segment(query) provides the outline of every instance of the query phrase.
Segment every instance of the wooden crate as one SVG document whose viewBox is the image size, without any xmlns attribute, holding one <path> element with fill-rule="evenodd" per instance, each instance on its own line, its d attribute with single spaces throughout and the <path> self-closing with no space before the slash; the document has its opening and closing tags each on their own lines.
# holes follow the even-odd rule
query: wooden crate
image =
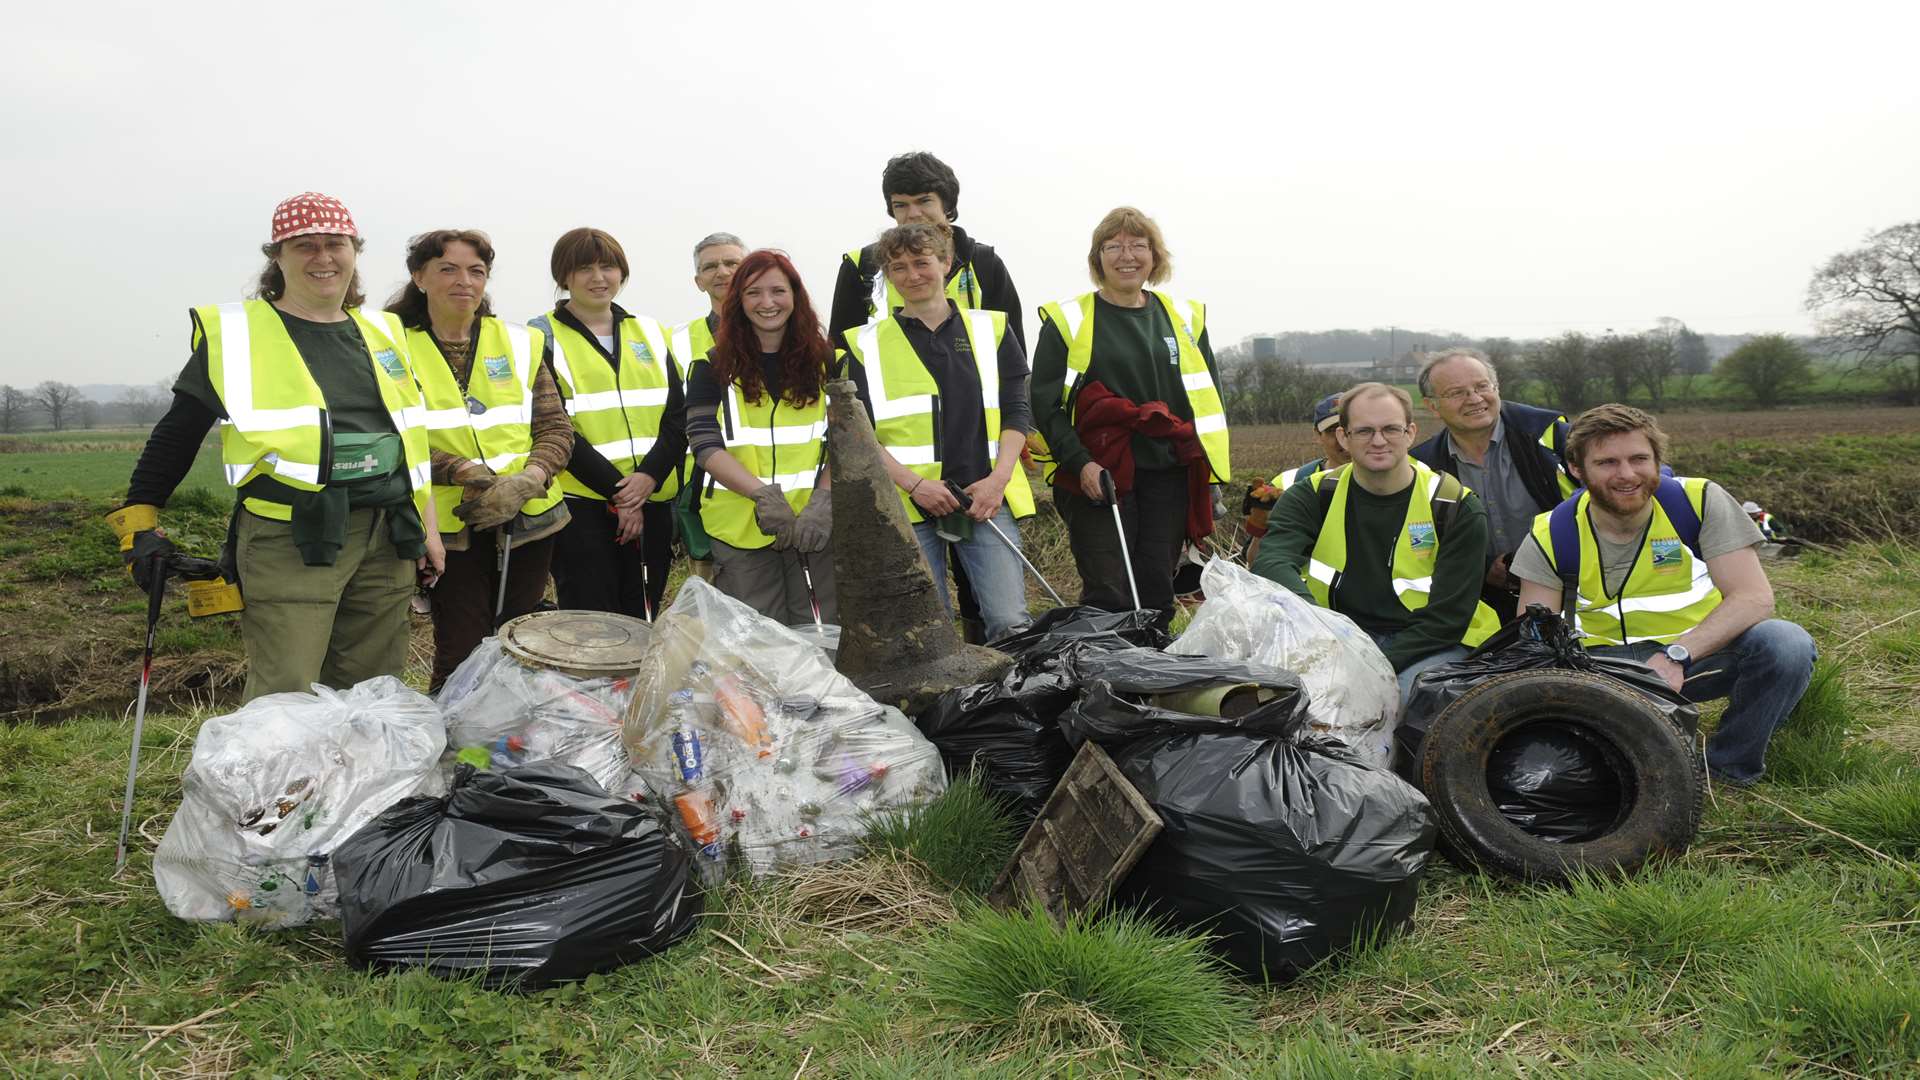
<svg viewBox="0 0 1920 1080">
<path fill-rule="evenodd" d="M 1022 905 L 1034 898 L 1059 921 L 1068 913 L 1101 905 L 1162 830 L 1165 824 L 1101 748 L 1091 741 L 1084 743 L 988 894 L 989 902 L 1001 909 Z"/>
</svg>

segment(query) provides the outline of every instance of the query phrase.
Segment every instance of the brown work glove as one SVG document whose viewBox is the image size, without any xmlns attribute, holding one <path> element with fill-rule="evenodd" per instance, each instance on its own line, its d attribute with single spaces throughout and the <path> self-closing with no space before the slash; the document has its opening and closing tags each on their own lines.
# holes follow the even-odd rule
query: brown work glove
<svg viewBox="0 0 1920 1080">
<path fill-rule="evenodd" d="M 806 505 L 798 516 L 791 533 L 793 547 L 801 553 L 810 554 L 825 550 L 830 542 L 832 533 L 831 504 L 831 489 L 815 489 Z"/>
<path fill-rule="evenodd" d="M 523 471 L 505 476 L 483 475 L 463 482 L 464 491 L 461 503 L 452 511 L 466 525 L 477 530 L 493 529 L 511 521 L 525 503 L 544 494 L 548 485 L 537 476 Z"/>
<path fill-rule="evenodd" d="M 756 524 L 762 532 L 774 538 L 772 546 L 775 550 L 785 550 L 793 544 L 792 532 L 797 520 L 779 485 L 767 483 L 752 493 Z"/>
</svg>

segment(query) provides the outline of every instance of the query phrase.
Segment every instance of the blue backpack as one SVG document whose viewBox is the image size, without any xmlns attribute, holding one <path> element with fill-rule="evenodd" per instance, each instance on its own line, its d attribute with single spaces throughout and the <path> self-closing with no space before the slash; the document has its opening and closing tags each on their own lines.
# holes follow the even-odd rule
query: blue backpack
<svg viewBox="0 0 1920 1080">
<path fill-rule="evenodd" d="M 1577 492 L 1550 511 L 1549 528 L 1553 562 L 1562 582 L 1562 612 L 1570 621 L 1576 608 L 1582 556 L 1577 509 L 1582 492 Z M 1702 522 L 1687 495 L 1684 486 L 1663 468 L 1663 475 L 1653 495 L 1674 527 L 1679 538 L 1696 558 L 1701 558 L 1699 539 Z"/>
</svg>

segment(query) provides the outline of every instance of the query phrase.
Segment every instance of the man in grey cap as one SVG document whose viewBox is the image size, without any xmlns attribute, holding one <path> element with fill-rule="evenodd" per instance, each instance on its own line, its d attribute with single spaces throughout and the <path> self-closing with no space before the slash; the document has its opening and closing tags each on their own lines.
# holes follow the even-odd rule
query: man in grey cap
<svg viewBox="0 0 1920 1080">
<path fill-rule="evenodd" d="M 1777 521 L 1755 501 L 1747 500 L 1742 503 L 1742 509 L 1759 528 L 1765 540 L 1769 542 L 1777 542 L 1784 539 L 1787 534 L 1785 527 Z"/>
<path fill-rule="evenodd" d="M 1348 463 L 1349 455 L 1338 439 L 1340 394 L 1334 393 L 1326 396 L 1316 403 L 1312 411 L 1311 421 L 1323 452 L 1322 456 L 1278 474 L 1265 484 L 1256 485 L 1243 500 L 1244 528 L 1249 537 L 1245 558 L 1249 567 L 1257 553 L 1260 540 L 1266 534 L 1268 514 L 1283 491 L 1294 482 L 1307 479 L 1323 470 L 1336 469 Z"/>
</svg>

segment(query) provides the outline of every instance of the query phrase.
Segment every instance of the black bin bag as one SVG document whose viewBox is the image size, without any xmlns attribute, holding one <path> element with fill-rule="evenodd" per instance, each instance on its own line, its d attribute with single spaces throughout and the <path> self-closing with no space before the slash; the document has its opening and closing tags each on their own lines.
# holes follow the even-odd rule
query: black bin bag
<svg viewBox="0 0 1920 1080">
<path fill-rule="evenodd" d="M 1116 649 L 1137 646 L 1163 647 L 1170 639 L 1155 626 L 1153 611 L 1111 613 L 1087 606 L 1050 609 L 1023 631 L 997 641 L 994 646 L 1015 656 L 1015 665 L 997 681 L 957 688 L 944 694 L 914 721 L 924 735 L 938 747 L 950 778 L 975 771 L 986 790 L 1007 804 L 1022 825 L 1037 815 L 1073 756 L 1057 722 L 1060 713 L 1076 699 L 1078 688 L 1063 671 L 1064 654 L 1073 649 Z"/>
<path fill-rule="evenodd" d="M 617 967 L 660 952 L 690 933 L 701 904 L 689 887 L 690 859 L 678 842 L 634 803 L 611 797 L 583 769 L 541 761 L 496 772 L 459 766 L 451 793 L 443 798 L 416 797 L 393 806 L 336 849 L 332 860 L 340 887 L 342 925 L 348 959 L 356 967 L 420 967 L 442 977 L 482 972 L 485 985 L 529 991 Z"/>
<path fill-rule="evenodd" d="M 1435 828 L 1426 798 L 1392 773 L 1364 765 L 1342 742 L 1314 734 L 1305 721 L 1305 694 L 1293 674 L 1257 665 L 1133 650 L 1119 654 L 1074 654 L 1068 665 L 1085 686 L 1081 701 L 1062 718 L 1073 741 L 1088 737 L 1101 744 L 1164 822 L 1164 829 L 1115 893 L 1115 903 L 1141 908 L 1181 926 L 1209 933 L 1215 950 L 1247 977 L 1283 982 L 1356 942 L 1401 931 L 1410 923 L 1422 875 L 1435 849 Z M 1164 690 L 1247 684 L 1269 692 L 1270 700 L 1229 718 L 1180 712 L 1165 705 Z"/>
</svg>

